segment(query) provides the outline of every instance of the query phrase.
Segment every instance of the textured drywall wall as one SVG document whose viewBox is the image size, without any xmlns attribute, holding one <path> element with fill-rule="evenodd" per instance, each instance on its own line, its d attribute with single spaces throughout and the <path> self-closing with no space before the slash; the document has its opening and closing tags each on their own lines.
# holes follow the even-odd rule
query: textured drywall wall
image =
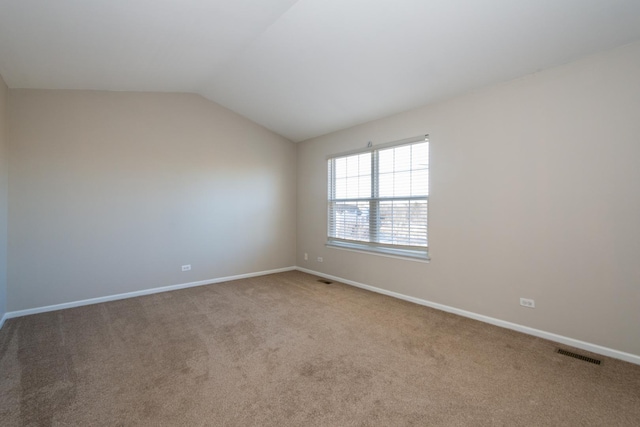
<svg viewBox="0 0 640 427">
<path fill-rule="evenodd" d="M 629 353 L 640 355 L 640 224 L 640 45 L 636 43 L 484 90 L 300 143 L 298 149 L 298 205 L 297 264 L 309 269 Z M 366 146 L 367 142 L 382 143 L 426 133 L 430 134 L 431 150 L 429 233 L 431 263 L 427 264 L 341 250 L 326 247 L 326 155 Z M 519 297 L 535 299 L 535 310 L 519 306 Z"/>
<path fill-rule="evenodd" d="M 9 90 L 10 153 L 8 310 L 13 311 L 159 287 L 288 267 L 295 264 L 295 144 L 246 119 L 196 95 L 186 94 L 78 91 Z M 192 271 L 181 272 L 181 265 L 191 264 Z"/>
</svg>

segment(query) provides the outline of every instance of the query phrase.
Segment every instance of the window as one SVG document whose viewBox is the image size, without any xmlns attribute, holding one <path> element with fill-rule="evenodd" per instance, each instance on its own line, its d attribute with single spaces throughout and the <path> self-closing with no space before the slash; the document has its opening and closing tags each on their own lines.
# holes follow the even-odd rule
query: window
<svg viewBox="0 0 640 427">
<path fill-rule="evenodd" d="M 345 248 L 423 259 L 428 259 L 427 219 L 429 176 L 429 156 L 428 137 L 422 136 L 328 158 L 328 245 Z"/>
</svg>

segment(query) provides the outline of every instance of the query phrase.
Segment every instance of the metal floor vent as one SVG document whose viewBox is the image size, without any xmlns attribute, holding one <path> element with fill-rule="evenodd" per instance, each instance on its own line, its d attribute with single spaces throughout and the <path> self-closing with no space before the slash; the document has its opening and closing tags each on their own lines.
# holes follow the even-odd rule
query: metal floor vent
<svg viewBox="0 0 640 427">
<path fill-rule="evenodd" d="M 575 358 L 584 361 L 594 364 L 599 365 L 602 363 L 601 360 L 596 359 L 585 356 L 565 350 L 558 348 L 556 353 L 563 355 Z"/>
<path fill-rule="evenodd" d="M 316 281 L 326 284 L 332 284 L 333 282 L 329 280 L 325 279 L 319 279 Z"/>
</svg>

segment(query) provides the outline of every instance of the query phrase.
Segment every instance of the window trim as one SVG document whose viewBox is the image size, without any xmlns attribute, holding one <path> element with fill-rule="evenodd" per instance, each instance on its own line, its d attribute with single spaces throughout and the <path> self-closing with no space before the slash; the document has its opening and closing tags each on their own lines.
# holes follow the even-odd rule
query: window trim
<svg viewBox="0 0 640 427">
<path fill-rule="evenodd" d="M 326 223 L 327 227 L 326 231 L 327 239 L 326 246 L 331 248 L 342 249 L 416 261 L 429 261 L 429 246 L 421 247 L 396 245 L 373 242 L 347 240 L 330 236 L 331 219 L 330 203 L 334 198 L 332 192 L 331 184 L 329 160 L 366 153 L 372 153 L 372 192 L 375 187 L 373 181 L 377 173 L 377 153 L 384 149 L 422 142 L 428 142 L 427 148 L 430 153 L 429 135 L 427 134 L 372 146 L 370 143 L 368 147 L 361 149 L 357 149 L 326 156 L 326 160 L 327 170 L 325 175 L 328 179 L 327 186 L 327 217 Z M 397 197 L 402 200 L 414 199 L 424 200 L 426 197 L 410 197 Z M 379 198 L 373 193 L 370 199 L 383 200 L 392 200 L 397 198 Z M 368 198 L 357 198 L 353 201 L 364 201 Z M 370 227 L 370 232 L 375 232 L 374 227 Z M 428 204 L 429 198 L 429 194 L 427 193 L 426 199 Z M 427 171 L 430 177 L 430 166 Z M 371 223 L 376 220 L 370 219 Z"/>
</svg>

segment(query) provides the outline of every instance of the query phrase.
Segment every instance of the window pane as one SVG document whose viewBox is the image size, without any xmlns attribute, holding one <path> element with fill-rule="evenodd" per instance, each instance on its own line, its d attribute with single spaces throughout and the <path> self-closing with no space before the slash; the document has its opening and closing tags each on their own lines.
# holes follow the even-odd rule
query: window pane
<svg viewBox="0 0 640 427">
<path fill-rule="evenodd" d="M 365 154 L 361 154 L 358 156 L 359 164 L 359 174 L 362 176 L 366 175 L 369 176 L 371 175 L 371 153 L 363 153 Z"/>
<path fill-rule="evenodd" d="M 378 235 L 379 243 L 413 246 L 427 246 L 426 222 L 427 220 L 427 201 L 419 200 L 421 201 L 382 201 L 379 208 L 380 214 L 380 225 Z"/>
<path fill-rule="evenodd" d="M 428 195 L 428 183 L 429 185 L 428 176 L 428 169 L 424 169 L 420 170 L 415 170 L 411 172 L 411 196 L 423 196 Z"/>
<path fill-rule="evenodd" d="M 412 146 L 412 169 L 424 169 L 428 168 L 429 156 L 428 145 L 425 141 L 425 143 L 416 144 Z"/>
<path fill-rule="evenodd" d="M 380 197 L 426 196 L 428 193 L 428 146 L 426 142 L 416 144 L 381 150 L 379 153 L 379 177 L 378 188 Z"/>
<path fill-rule="evenodd" d="M 392 197 L 394 192 L 394 177 L 393 173 L 380 173 L 379 178 L 378 187 L 379 197 Z"/>
<path fill-rule="evenodd" d="M 346 198 L 347 196 L 347 178 L 336 178 L 335 183 L 335 198 L 340 199 Z"/>
<path fill-rule="evenodd" d="M 379 173 L 382 174 L 392 173 L 394 169 L 394 154 L 392 149 L 383 150 L 379 151 L 378 155 L 379 169 Z"/>
<path fill-rule="evenodd" d="M 332 202 L 329 207 L 330 227 L 330 236 L 343 239 L 363 241 L 369 241 L 369 202 Z"/>
<path fill-rule="evenodd" d="M 411 188 L 411 172 L 407 171 L 408 172 L 396 172 L 394 175 L 394 187 L 393 196 L 395 197 L 406 196 L 410 196 Z"/>
<path fill-rule="evenodd" d="M 346 161 L 347 175 L 349 177 L 357 176 L 359 172 L 359 156 L 348 156 L 350 157 L 346 157 Z"/>
<path fill-rule="evenodd" d="M 352 176 L 354 177 L 350 177 L 346 178 L 347 186 L 347 194 L 346 198 L 358 198 L 359 196 L 359 188 L 360 178 L 357 176 Z"/>
<path fill-rule="evenodd" d="M 371 198 L 371 153 L 364 153 L 358 155 L 348 156 L 329 160 L 329 168 L 333 167 L 334 173 L 334 188 L 331 188 L 330 182 L 329 194 L 337 199 L 354 198 Z"/>
<path fill-rule="evenodd" d="M 410 170 L 411 166 L 411 156 L 412 146 L 401 146 L 393 149 L 394 153 L 394 171 L 397 172 L 402 171 L 406 171 Z"/>
<path fill-rule="evenodd" d="M 347 169 L 347 165 L 346 158 L 338 158 L 334 160 L 335 174 L 336 178 L 344 178 L 346 175 Z"/>
<path fill-rule="evenodd" d="M 370 175 L 366 175 L 364 176 L 360 176 L 359 178 L 358 191 L 358 198 L 367 198 L 371 197 L 371 177 Z"/>
</svg>

